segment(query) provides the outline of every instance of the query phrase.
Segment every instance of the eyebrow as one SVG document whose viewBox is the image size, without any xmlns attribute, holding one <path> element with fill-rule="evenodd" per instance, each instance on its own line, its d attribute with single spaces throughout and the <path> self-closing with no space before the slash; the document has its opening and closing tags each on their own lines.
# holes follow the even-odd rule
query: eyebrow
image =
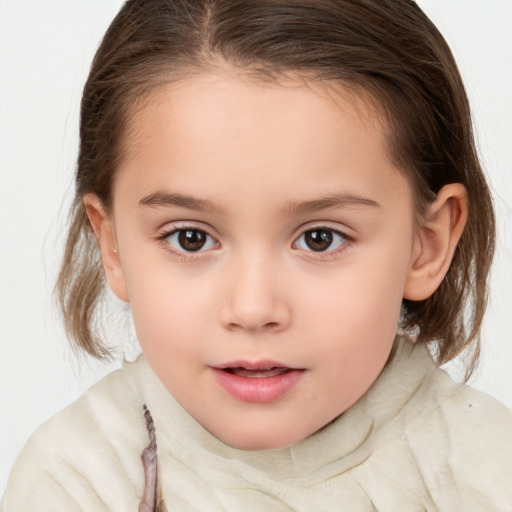
<svg viewBox="0 0 512 512">
<path fill-rule="evenodd" d="M 290 216 L 317 212 L 322 210 L 354 206 L 360 206 L 376 208 L 380 208 L 380 205 L 374 200 L 353 194 L 340 194 L 322 197 L 318 199 L 303 201 L 288 201 L 281 210 L 283 214 Z M 214 213 L 222 216 L 226 215 L 226 211 L 211 201 L 177 193 L 171 193 L 164 191 L 158 191 L 143 197 L 139 202 L 140 206 L 162 206 L 177 207 L 209 213 Z"/>
<path fill-rule="evenodd" d="M 306 201 L 290 201 L 283 207 L 282 211 L 287 215 L 297 215 L 317 212 L 323 210 L 354 206 L 360 206 L 376 208 L 381 208 L 380 204 L 373 200 L 368 198 L 353 194 L 339 194 L 322 197 L 318 199 Z"/>
<path fill-rule="evenodd" d="M 144 206 L 162 206 L 179 207 L 209 213 L 214 213 L 219 215 L 223 215 L 227 214 L 224 210 L 209 200 L 197 198 L 191 196 L 175 193 L 171 193 L 164 191 L 158 191 L 144 197 L 139 201 L 139 205 Z"/>
</svg>

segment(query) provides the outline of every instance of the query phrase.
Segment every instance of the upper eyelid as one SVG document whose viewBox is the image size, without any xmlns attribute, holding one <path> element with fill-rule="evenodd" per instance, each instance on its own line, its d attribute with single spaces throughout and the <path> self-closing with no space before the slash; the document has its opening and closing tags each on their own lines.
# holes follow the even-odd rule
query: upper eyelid
<svg viewBox="0 0 512 512">
<path fill-rule="evenodd" d="M 192 221 L 174 221 L 172 222 L 168 222 L 164 224 L 158 229 L 159 237 L 164 238 L 178 231 L 195 230 L 203 232 L 218 241 L 219 236 L 215 232 L 212 228 L 200 222 Z"/>
<path fill-rule="evenodd" d="M 318 222 L 314 222 L 303 225 L 297 230 L 294 236 L 294 240 L 296 240 L 305 233 L 309 231 L 313 231 L 316 229 L 323 229 L 331 231 L 337 233 L 341 235 L 347 239 L 352 240 L 354 236 L 349 233 L 354 231 L 347 226 L 339 227 L 339 224 L 339 223 L 331 223 L 334 224 L 338 224 L 338 226 L 334 227 L 330 222 L 324 222 L 320 221 Z"/>
</svg>

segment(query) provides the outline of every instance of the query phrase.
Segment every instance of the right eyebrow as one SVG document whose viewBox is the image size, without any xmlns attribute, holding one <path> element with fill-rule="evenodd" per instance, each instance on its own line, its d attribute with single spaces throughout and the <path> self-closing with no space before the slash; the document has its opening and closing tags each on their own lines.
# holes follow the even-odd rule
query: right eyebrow
<svg viewBox="0 0 512 512">
<path fill-rule="evenodd" d="M 157 206 L 177 207 L 204 212 L 209 213 L 214 213 L 218 215 L 226 215 L 226 212 L 220 207 L 211 201 L 187 195 L 176 193 L 171 193 L 166 191 L 160 190 L 143 197 L 139 202 L 139 205 L 152 207 Z"/>
</svg>

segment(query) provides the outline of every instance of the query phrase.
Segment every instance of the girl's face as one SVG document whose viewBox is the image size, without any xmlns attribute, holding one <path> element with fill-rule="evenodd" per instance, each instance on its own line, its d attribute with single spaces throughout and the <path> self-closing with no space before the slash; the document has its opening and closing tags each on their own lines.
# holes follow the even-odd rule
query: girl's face
<svg viewBox="0 0 512 512">
<path fill-rule="evenodd" d="M 387 150 L 384 125 L 368 103 L 347 93 L 333 94 L 314 84 L 259 84 L 230 72 L 219 72 L 171 85 L 159 92 L 131 121 L 127 157 L 115 178 L 112 222 L 121 266 L 109 279 L 119 297 L 129 301 L 140 343 L 152 369 L 180 404 L 211 433 L 231 446 L 243 449 L 269 449 L 293 444 L 314 433 L 354 404 L 370 387 L 384 367 L 393 343 L 404 290 L 412 264 L 415 242 L 411 188 L 403 175 L 394 167 Z"/>
</svg>

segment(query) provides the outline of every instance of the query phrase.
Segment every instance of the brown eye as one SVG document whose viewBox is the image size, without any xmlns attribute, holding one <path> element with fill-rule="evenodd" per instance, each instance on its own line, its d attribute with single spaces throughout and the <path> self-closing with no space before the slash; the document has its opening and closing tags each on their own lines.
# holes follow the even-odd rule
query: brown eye
<svg viewBox="0 0 512 512">
<path fill-rule="evenodd" d="M 176 250 L 180 252 L 197 252 L 215 247 L 216 243 L 213 238 L 202 230 L 194 229 L 179 229 L 169 234 L 166 238 L 167 242 Z"/>
<path fill-rule="evenodd" d="M 335 230 L 326 228 L 316 228 L 307 231 L 302 234 L 296 242 L 296 246 L 300 249 L 317 252 L 323 252 L 335 250 L 346 242 L 346 238 L 339 232 Z"/>
<path fill-rule="evenodd" d="M 187 230 L 185 231 L 180 231 L 178 236 L 178 240 L 180 245 L 184 250 L 189 251 L 197 251 L 201 249 L 204 245 L 206 241 L 206 233 L 196 230 Z"/>
</svg>

